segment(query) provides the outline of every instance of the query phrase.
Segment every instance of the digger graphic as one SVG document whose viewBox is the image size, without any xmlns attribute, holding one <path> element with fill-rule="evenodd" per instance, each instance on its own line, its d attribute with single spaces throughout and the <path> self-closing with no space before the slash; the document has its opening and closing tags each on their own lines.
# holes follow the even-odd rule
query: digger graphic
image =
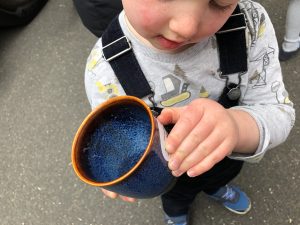
<svg viewBox="0 0 300 225">
<path fill-rule="evenodd" d="M 189 84 L 185 82 L 185 84 L 184 82 L 181 88 L 181 82 L 178 78 L 171 74 L 169 74 L 163 78 L 163 82 L 166 90 L 166 93 L 161 96 L 162 99 L 161 104 L 162 106 L 167 107 L 171 106 L 175 104 L 183 101 L 189 98 L 191 94 L 187 89 Z"/>
</svg>

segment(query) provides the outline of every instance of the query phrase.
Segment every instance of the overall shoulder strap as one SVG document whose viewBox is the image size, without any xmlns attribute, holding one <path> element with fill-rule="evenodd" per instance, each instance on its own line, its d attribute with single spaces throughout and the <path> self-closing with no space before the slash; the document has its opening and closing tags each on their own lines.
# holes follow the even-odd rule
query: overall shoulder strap
<svg viewBox="0 0 300 225">
<path fill-rule="evenodd" d="M 221 95 L 218 100 L 219 103 L 223 105 L 223 107 L 228 108 L 238 105 L 238 102 L 241 94 L 240 87 L 241 78 L 241 74 L 245 73 L 248 69 L 247 51 L 246 42 L 245 32 L 246 26 L 246 19 L 244 13 L 240 9 L 239 4 L 232 14 L 220 30 L 216 33 L 216 37 L 218 45 L 220 63 L 220 67 L 219 69 L 222 77 L 226 78 L 226 84 Z M 239 73 L 239 79 L 238 84 L 232 83 L 228 83 L 228 75 L 235 73 Z"/>
<path fill-rule="evenodd" d="M 232 14 L 227 21 L 220 30 L 216 33 L 216 37 L 218 45 L 219 54 L 220 62 L 220 71 L 223 75 L 227 75 L 240 72 L 245 72 L 248 70 L 247 65 L 247 53 L 245 32 L 246 26 L 246 21 L 244 13 L 242 13 L 238 5 Z"/>
<path fill-rule="evenodd" d="M 152 90 L 141 69 L 133 51 L 131 44 L 127 37 L 123 33 L 119 23 L 118 17 L 115 17 L 102 36 L 103 56 L 104 59 L 109 62 L 124 90 L 127 95 L 131 95 L 140 98 L 153 94 Z"/>
</svg>

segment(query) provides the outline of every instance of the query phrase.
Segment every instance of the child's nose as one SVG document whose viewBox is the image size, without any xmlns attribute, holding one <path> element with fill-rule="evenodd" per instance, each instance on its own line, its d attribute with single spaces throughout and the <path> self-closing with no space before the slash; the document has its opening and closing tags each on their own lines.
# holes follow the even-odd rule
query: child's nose
<svg viewBox="0 0 300 225">
<path fill-rule="evenodd" d="M 170 20 L 169 25 L 169 29 L 173 32 L 175 33 L 182 38 L 187 39 L 185 40 L 192 39 L 198 32 L 200 23 L 199 22 L 199 17 L 195 15 L 181 15 L 183 16 L 178 16 Z"/>
</svg>

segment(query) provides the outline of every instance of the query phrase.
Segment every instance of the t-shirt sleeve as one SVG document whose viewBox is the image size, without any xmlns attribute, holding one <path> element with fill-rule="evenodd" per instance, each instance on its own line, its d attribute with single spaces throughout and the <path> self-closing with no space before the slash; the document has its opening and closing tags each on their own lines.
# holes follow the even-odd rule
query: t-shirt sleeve
<svg viewBox="0 0 300 225">
<path fill-rule="evenodd" d="M 93 109 L 108 99 L 117 96 L 121 95 L 125 95 L 124 91 L 114 73 L 109 63 L 104 60 L 102 56 L 102 51 L 101 40 L 100 38 L 92 50 L 87 60 L 85 71 L 85 86 L 86 94 L 92 109 Z"/>
<path fill-rule="evenodd" d="M 255 3 L 251 11 L 251 15 L 257 16 L 250 18 L 253 26 L 252 37 L 248 53 L 249 58 L 248 67 L 248 84 L 244 95 L 241 100 L 240 105 L 233 108 L 246 111 L 254 118 L 258 126 L 260 134 L 260 140 L 259 145 L 255 153 L 251 155 L 245 155 L 233 153 L 230 158 L 252 162 L 256 162 L 260 161 L 267 150 L 275 147 L 284 142 L 287 138 L 295 122 L 295 112 L 287 91 L 283 82 L 281 67 L 278 58 L 278 44 L 273 26 L 267 13 L 261 5 Z"/>
</svg>

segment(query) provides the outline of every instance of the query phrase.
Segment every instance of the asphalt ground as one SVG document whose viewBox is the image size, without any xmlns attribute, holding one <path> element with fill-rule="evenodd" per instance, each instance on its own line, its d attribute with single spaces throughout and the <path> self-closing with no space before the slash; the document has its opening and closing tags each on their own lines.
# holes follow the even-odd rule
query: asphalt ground
<svg viewBox="0 0 300 225">
<path fill-rule="evenodd" d="M 41 12 L 28 26 L 12 29 L 0 29 L 0 172 L 0 225 L 50 224 L 65 225 L 140 225 L 148 224 L 163 225 L 163 220 L 159 198 L 138 201 L 132 204 L 106 198 L 95 188 L 82 183 L 74 174 L 70 160 L 71 145 L 75 133 L 81 122 L 90 111 L 90 107 L 86 98 L 83 80 L 83 73 L 87 56 L 97 39 L 83 26 L 71 0 L 50 0 Z M 200 193 L 191 209 L 191 221 L 193 225 L 277 225 L 300 224 L 300 194 L 299 165 L 300 157 L 299 146 L 300 140 L 299 136 L 300 126 L 298 118 L 294 129 L 286 142 L 278 147 L 268 152 L 259 164 L 246 164 L 241 174 L 233 181 L 244 189 L 252 199 L 252 210 L 246 215 L 242 216 L 233 214 Z M 291 98 L 295 105 L 296 111 L 299 111 L 300 81 L 300 54 L 295 58 L 282 64 L 284 79 Z M 287 4 L 288 0 L 265 0 L 261 2 L 268 11 L 273 22 L 280 43 L 283 37 Z"/>
</svg>

